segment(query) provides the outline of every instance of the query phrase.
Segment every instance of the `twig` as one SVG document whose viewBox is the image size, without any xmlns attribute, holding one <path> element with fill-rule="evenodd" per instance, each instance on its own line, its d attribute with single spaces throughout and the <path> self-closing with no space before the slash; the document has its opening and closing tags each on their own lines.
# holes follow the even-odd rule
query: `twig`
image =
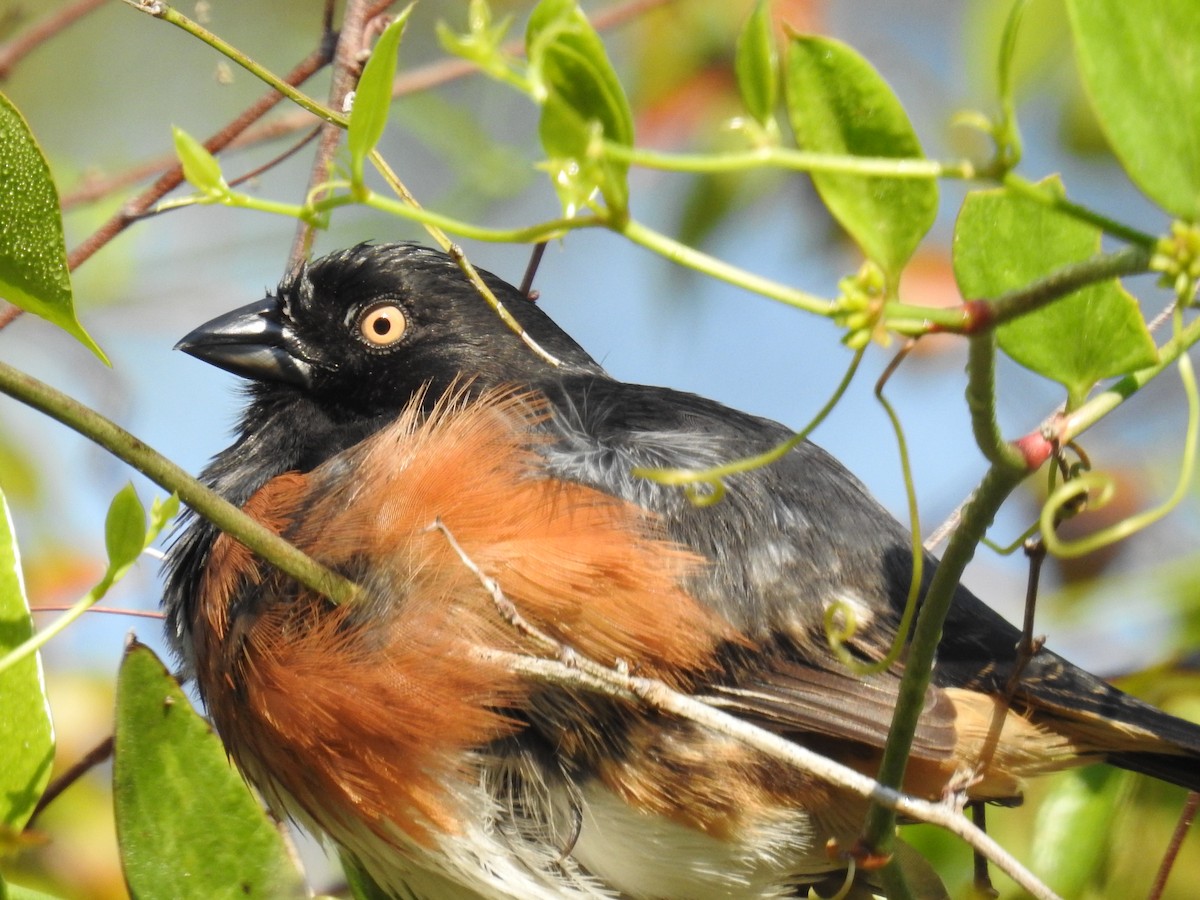
<svg viewBox="0 0 1200 900">
<path fill-rule="evenodd" d="M 965 569 L 1003 502 L 1028 472 L 1024 457 L 1011 445 L 1004 443 L 994 417 L 994 371 L 995 335 L 990 332 L 974 336 L 970 343 L 967 397 L 977 444 L 992 463 L 963 513 L 962 519 L 933 575 L 920 610 L 900 684 L 897 704 L 878 774 L 881 783 L 897 787 L 902 784 L 918 720 L 924 706 L 945 619 Z M 865 846 L 887 853 L 895 837 L 895 811 L 878 802 L 871 807 L 862 833 Z"/>
<path fill-rule="evenodd" d="M 1200 806 L 1200 792 L 1191 791 L 1188 795 L 1172 835 L 1171 840 L 1165 853 L 1147 900 L 1161 900 L 1168 880 L 1182 846 L 1183 841 L 1195 818 Z"/>
<path fill-rule="evenodd" d="M 1029 562 L 1023 624 L 1013 668 L 1006 682 L 1004 693 L 1007 700 L 1011 701 L 1015 694 L 1026 666 L 1041 649 L 1045 642 L 1045 637 L 1034 637 L 1035 617 L 1041 574 L 1046 555 L 1046 547 L 1042 538 L 1031 538 L 1024 543 L 1024 549 Z"/>
<path fill-rule="evenodd" d="M 992 883 L 988 867 L 988 861 L 986 857 L 976 851 L 973 855 L 973 882 L 975 891 L 985 897 L 997 898 L 998 894 Z M 982 801 L 977 801 L 970 804 L 973 824 L 986 834 L 986 803 Z"/>
<path fill-rule="evenodd" d="M 333 73 L 328 98 L 329 107 L 345 113 L 345 99 L 354 89 L 361 71 L 359 53 L 362 49 L 367 22 L 374 16 L 374 7 L 366 0 L 347 0 L 333 58 Z M 335 124 L 325 123 L 321 128 L 318 146 L 313 163 L 305 196 L 310 196 L 314 188 L 328 180 L 330 167 L 343 130 Z M 309 255 L 315 230 L 310 222 L 298 222 L 289 258 L 289 270 Z M 390 3 L 375 5 L 386 9 Z"/>
<path fill-rule="evenodd" d="M 183 181 L 182 167 L 176 162 L 150 186 L 68 254 L 68 265 L 73 271 Z M 239 116 L 203 143 L 205 148 L 214 154 L 225 148 L 251 125 L 259 120 L 284 98 L 280 93 L 271 90 L 249 107 Z M 327 64 L 330 58 L 329 48 L 323 45 L 308 56 L 282 79 L 289 84 L 301 84 Z"/>
<path fill-rule="evenodd" d="M 907 816 L 945 828 L 977 850 L 1034 897 L 1043 900 L 1056 900 L 1056 895 L 1001 846 L 957 812 L 952 805 L 921 800 L 886 787 L 866 775 L 708 705 L 704 700 L 676 692 L 658 680 L 633 676 L 627 672 L 603 666 L 553 638 L 524 619 L 496 580 L 484 573 L 459 544 L 445 524 L 439 518 L 428 529 L 441 531 L 464 565 L 478 578 L 502 617 L 518 631 L 557 658 L 551 659 L 485 648 L 475 651 L 482 657 L 508 666 L 511 670 L 546 683 L 588 690 L 617 699 L 641 703 L 659 712 L 674 715 L 744 743 L 770 757 L 845 790 L 887 806 Z"/>
<path fill-rule="evenodd" d="M 165 155 L 143 162 L 127 170 L 102 178 L 85 179 L 77 188 L 60 198 L 63 208 L 67 209 L 100 199 L 117 190 L 173 167 L 177 161 L 174 154 Z M 479 74 L 479 68 L 467 60 L 448 57 L 399 74 L 393 83 L 392 94 L 394 98 L 429 90 L 457 80 Z M 312 126 L 314 117 L 303 109 L 275 116 L 270 122 L 259 122 L 240 133 L 226 145 L 227 150 L 242 149 L 275 140 Z M 603 31 L 621 25 L 652 9 L 669 4 L 675 0 L 630 0 L 630 2 L 618 3 L 596 13 L 592 18 L 594 28 Z M 505 45 L 505 52 L 518 56 L 524 53 L 523 40 L 515 40 Z M 389 4 L 378 4 L 371 12 L 376 15 Z"/>
<path fill-rule="evenodd" d="M 532 251 L 518 291 L 521 295 L 533 300 L 538 295 L 532 291 L 532 286 L 548 243 L 543 241 L 535 244 Z"/>
<path fill-rule="evenodd" d="M 140 610 L 93 605 L 88 608 L 87 612 L 147 618 L 161 620 L 165 617 L 161 611 L 147 610 Z M 53 604 L 49 605 L 40 605 L 32 608 L 31 612 L 35 614 L 42 612 L 63 612 L 70 609 L 72 605 L 64 604 Z"/>
<path fill-rule="evenodd" d="M 293 156 L 318 137 L 322 129 L 319 125 L 283 151 L 264 163 L 234 178 L 229 179 L 228 183 L 230 187 L 236 187 L 261 175 Z"/>
<path fill-rule="evenodd" d="M 482 298 L 497 315 L 506 326 L 511 329 L 534 354 L 553 367 L 561 367 L 562 362 L 542 347 L 536 340 L 512 315 L 486 284 L 468 259 L 460 246 L 456 244 L 450 244 L 447 251 Z"/>
<path fill-rule="evenodd" d="M 27 30 L 0 48 L 0 81 L 6 80 L 15 66 L 30 52 L 103 4 L 106 0 L 77 0 L 77 2 L 57 9 L 38 21 Z"/>
<path fill-rule="evenodd" d="M 97 412 L 19 370 L 0 361 L 0 391 L 45 414 L 81 434 L 131 466 L 165 489 L 174 493 L 189 507 L 243 544 L 253 552 L 296 580 L 338 603 L 351 601 L 357 589 L 353 583 L 306 556 L 279 535 L 255 521 L 172 462 Z"/>
<path fill-rule="evenodd" d="M 61 794 L 93 768 L 107 760 L 112 755 L 114 738 L 109 735 L 79 760 L 49 784 L 39 799 L 29 819 L 26 827 L 31 828 L 39 815 Z"/>
</svg>

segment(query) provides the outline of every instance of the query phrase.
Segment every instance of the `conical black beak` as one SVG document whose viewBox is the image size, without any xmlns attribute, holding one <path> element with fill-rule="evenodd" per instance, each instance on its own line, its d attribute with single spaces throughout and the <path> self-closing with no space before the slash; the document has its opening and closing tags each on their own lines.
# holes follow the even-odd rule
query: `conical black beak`
<svg viewBox="0 0 1200 900">
<path fill-rule="evenodd" d="M 313 367 L 301 352 L 301 344 L 292 331 L 281 319 L 277 299 L 267 298 L 217 317 L 193 330 L 176 344 L 175 348 L 203 361 L 247 379 L 283 382 L 305 387 L 311 386 Z"/>
</svg>

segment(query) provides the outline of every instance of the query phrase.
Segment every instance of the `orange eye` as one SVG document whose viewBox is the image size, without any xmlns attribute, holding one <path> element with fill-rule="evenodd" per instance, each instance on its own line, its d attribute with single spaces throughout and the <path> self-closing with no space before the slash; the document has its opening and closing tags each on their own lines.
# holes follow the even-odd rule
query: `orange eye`
<svg viewBox="0 0 1200 900">
<path fill-rule="evenodd" d="M 371 307 L 360 317 L 358 325 L 360 335 L 365 342 L 372 346 L 381 348 L 390 346 L 401 339 L 406 329 L 406 321 L 403 311 L 395 304 L 387 303 Z"/>
</svg>

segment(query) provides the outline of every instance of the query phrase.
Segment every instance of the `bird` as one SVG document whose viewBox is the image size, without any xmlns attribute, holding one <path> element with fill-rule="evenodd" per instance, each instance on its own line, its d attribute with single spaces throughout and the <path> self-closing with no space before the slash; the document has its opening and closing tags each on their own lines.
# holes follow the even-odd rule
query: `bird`
<svg viewBox="0 0 1200 900">
<path fill-rule="evenodd" d="M 265 298 L 202 324 L 176 345 L 189 355 L 245 378 L 247 397 L 233 443 L 209 463 L 201 479 L 253 518 L 358 586 L 352 600 L 337 604 L 280 573 L 206 520 L 187 512 L 166 555 L 163 603 L 169 639 L 234 762 L 275 812 L 328 839 L 388 896 L 430 898 L 771 898 L 807 895 L 807 886 L 847 869 L 832 847 L 849 848 L 861 829 L 867 802 L 799 772 L 719 731 L 624 698 L 539 678 L 509 661 L 559 648 L 614 670 L 644 676 L 870 775 L 876 771 L 895 707 L 904 656 L 870 676 L 851 670 L 831 646 L 825 616 L 854 613 L 845 648 L 864 664 L 883 659 L 896 638 L 914 567 L 910 535 L 831 454 L 806 441 L 773 464 L 729 476 L 719 502 L 699 505 L 680 489 L 636 474 L 659 467 L 701 469 L 763 452 L 792 435 L 785 426 L 679 390 L 623 382 L 610 375 L 529 296 L 489 272 L 478 274 L 519 326 L 505 325 L 451 256 L 415 243 L 367 243 L 296 266 Z M 920 797 L 1015 803 L 1027 777 L 1102 761 L 1200 791 L 1200 729 L 1121 692 L 1042 646 L 1022 659 L 1018 630 L 961 585 L 947 619 L 902 789 Z M 924 586 L 938 562 L 926 556 Z"/>
</svg>

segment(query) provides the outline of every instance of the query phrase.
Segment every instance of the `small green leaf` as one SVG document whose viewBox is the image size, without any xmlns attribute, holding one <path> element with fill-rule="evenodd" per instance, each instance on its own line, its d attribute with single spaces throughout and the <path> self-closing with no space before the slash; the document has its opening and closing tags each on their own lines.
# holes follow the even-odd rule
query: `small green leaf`
<svg viewBox="0 0 1200 900">
<path fill-rule="evenodd" d="M 231 765 L 218 738 L 192 708 L 182 690 L 151 651 L 135 642 L 126 653 L 118 679 L 113 785 L 117 831 L 125 875 L 132 895 L 139 898 L 176 898 L 184 900 L 218 897 L 279 898 L 307 896 L 303 881 L 290 860 L 280 834 Z"/>
<path fill-rule="evenodd" d="M 49 781 L 54 755 L 54 733 L 46 694 L 40 655 L 32 654 L 0 672 L 0 695 L 3 711 L 0 715 L 0 826 L 17 832 L 24 827 Z M 35 631 L 24 589 L 18 549 L 7 504 L 0 493 L 0 657 L 28 640 Z"/>
<path fill-rule="evenodd" d="M 410 3 L 385 30 L 378 40 L 366 64 L 356 90 L 348 126 L 347 143 L 350 156 L 352 184 L 362 186 L 365 159 L 375 148 L 385 128 L 392 99 L 392 87 L 397 67 L 397 53 L 412 7 Z"/>
<path fill-rule="evenodd" d="M 790 44 L 786 70 L 786 98 L 790 121 L 800 147 L 807 151 L 870 157 L 923 158 L 921 147 L 906 113 L 890 87 L 870 64 L 846 44 L 824 37 L 794 35 Z M 870 260 L 879 265 L 892 285 L 934 220 L 937 212 L 937 188 L 933 179 L 872 177 L 814 172 L 812 179 L 825 204 Z"/>
<path fill-rule="evenodd" d="M 1106 137 L 1135 185 L 1173 215 L 1193 222 L 1200 220 L 1200 6 L 1195 0 L 1157 0 L 1151 3 L 1132 3 L 1127 0 L 1067 0 L 1080 74 Z"/>
<path fill-rule="evenodd" d="M 59 201 L 49 167 L 37 142 L 21 114 L 4 95 L 0 92 L 0 297 L 18 307 L 46 319 L 74 337 L 108 365 L 107 357 L 81 326 L 75 314 Z"/>
<path fill-rule="evenodd" d="M 172 126 L 172 132 L 176 154 L 180 161 L 185 179 L 200 193 L 216 198 L 228 195 L 229 189 L 225 181 L 218 161 L 199 141 L 177 126 Z"/>
<path fill-rule="evenodd" d="M 778 57 L 773 35 L 769 0 L 758 0 L 738 38 L 735 61 L 735 70 L 740 93 L 747 110 L 762 125 L 769 128 L 773 125 L 778 89 Z"/>
<path fill-rule="evenodd" d="M 105 539 L 110 573 L 118 573 L 126 569 L 135 562 L 146 546 L 147 529 L 145 511 L 132 484 L 128 484 L 114 496 L 107 514 L 105 526 Z"/>
<path fill-rule="evenodd" d="M 468 30 L 466 34 L 460 34 L 442 20 L 437 23 L 437 34 L 442 47 L 448 52 L 472 62 L 494 77 L 511 82 L 513 78 L 509 57 L 504 52 L 502 44 L 512 23 L 512 15 L 506 16 L 494 24 L 491 9 L 486 0 L 471 0 L 468 9 Z"/>
<path fill-rule="evenodd" d="M 598 190 L 611 212 L 623 217 L 628 207 L 627 164 L 607 158 L 599 144 L 604 141 L 631 147 L 633 140 L 633 120 L 627 99 L 600 39 L 574 0 L 542 0 L 531 15 L 525 39 L 535 95 L 543 107 L 538 132 L 549 161 L 548 168 L 567 215 L 571 215 Z"/>
<path fill-rule="evenodd" d="M 180 507 L 179 495 L 173 494 L 166 498 L 156 497 L 152 503 L 150 515 L 150 523 L 143 549 L 166 527 L 171 523 L 178 514 Z"/>
<path fill-rule="evenodd" d="M 1090 286 L 999 327 L 997 336 L 1000 347 L 1019 363 L 1065 386 L 1072 406 L 1078 405 L 1098 380 L 1153 363 L 1157 353 L 1134 298 L 1114 280 Z M 959 214 L 953 242 L 953 268 L 962 295 L 971 299 L 992 298 L 1026 286 L 1065 265 L 1088 259 L 1100 252 L 1100 230 L 1033 199 L 996 189 L 969 193 Z M 1041 184 L 1061 192 L 1057 178 Z"/>
</svg>

